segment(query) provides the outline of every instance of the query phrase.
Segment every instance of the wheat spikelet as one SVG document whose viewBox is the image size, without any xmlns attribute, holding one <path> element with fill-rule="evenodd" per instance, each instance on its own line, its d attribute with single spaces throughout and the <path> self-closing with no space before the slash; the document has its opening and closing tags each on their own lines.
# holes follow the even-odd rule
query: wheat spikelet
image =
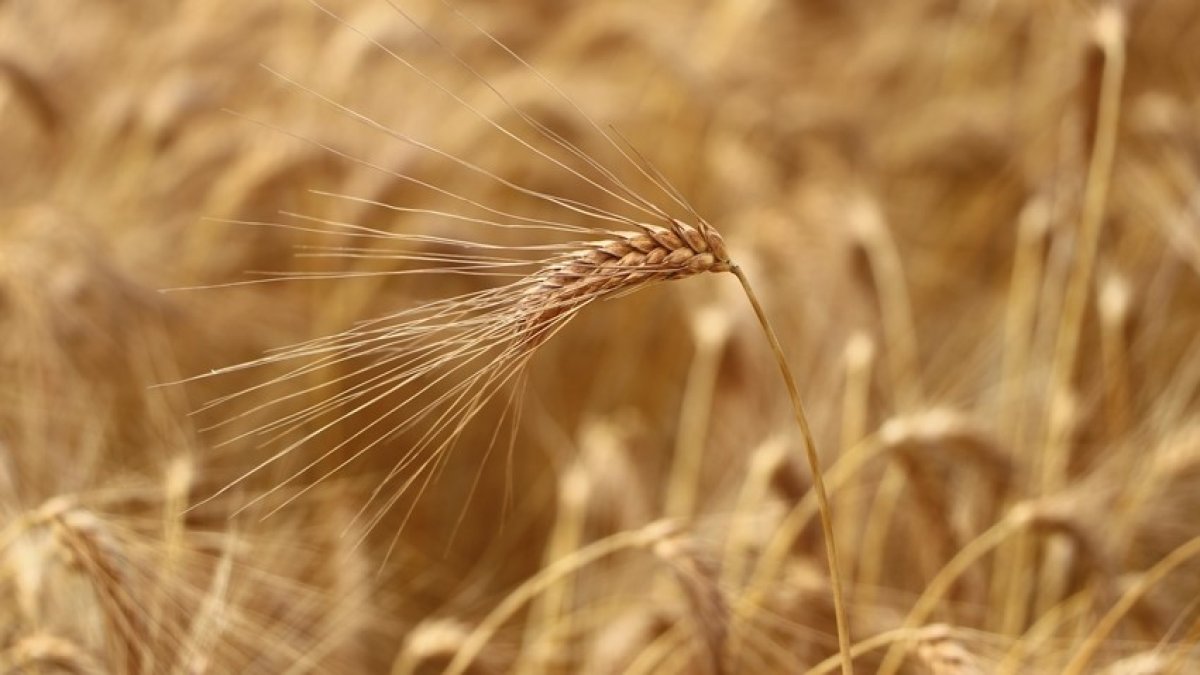
<svg viewBox="0 0 1200 675">
<path fill-rule="evenodd" d="M 693 226 L 672 218 L 667 227 L 639 223 L 642 233 L 632 234 L 615 233 L 616 238 L 591 244 L 572 254 L 565 260 L 550 264 L 532 276 L 537 282 L 522 300 L 520 314 L 528 320 L 525 328 L 535 342 L 540 339 L 546 325 L 558 317 L 572 313 L 593 300 L 621 295 L 649 283 L 685 278 L 699 273 L 731 271 L 732 266 L 722 238 L 714 229 L 703 223 Z"/>
</svg>

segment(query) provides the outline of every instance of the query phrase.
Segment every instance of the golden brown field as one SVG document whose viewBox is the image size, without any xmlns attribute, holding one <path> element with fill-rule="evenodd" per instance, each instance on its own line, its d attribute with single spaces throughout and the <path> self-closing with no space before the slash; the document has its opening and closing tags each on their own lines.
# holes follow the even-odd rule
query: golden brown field
<svg viewBox="0 0 1200 675">
<path fill-rule="evenodd" d="M 831 580 L 812 473 L 772 351 L 734 275 L 644 267 L 659 282 L 617 299 L 610 285 L 583 309 L 569 267 L 538 268 L 548 253 L 628 228 L 606 213 L 657 225 L 637 195 L 688 223 L 711 222 L 757 291 L 799 382 L 829 491 L 855 673 L 1200 673 L 1200 5 L 1192 0 L 834 2 L 829 0 L 462 1 L 451 7 L 432 0 L 0 0 L 0 673 L 835 673 L 841 668 Z M 508 350 L 496 331 L 533 329 L 555 327 Z M 474 319 L 482 305 L 429 305 L 466 294 L 496 302 Z M 659 171 L 696 211 L 655 184 Z"/>
</svg>

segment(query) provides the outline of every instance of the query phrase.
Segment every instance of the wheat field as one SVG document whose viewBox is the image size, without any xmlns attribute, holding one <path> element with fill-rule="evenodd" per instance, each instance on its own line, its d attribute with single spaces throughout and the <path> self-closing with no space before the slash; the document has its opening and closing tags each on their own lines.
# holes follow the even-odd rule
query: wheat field
<svg viewBox="0 0 1200 675">
<path fill-rule="evenodd" d="M 1191 0 L 1057 1 L 602 0 L 456 0 L 0 0 L 0 673 L 804 673 L 965 674 L 1200 673 L 1200 35 L 1200 5 Z M 771 345 L 731 270 L 753 285 L 798 385 L 822 470 L 815 479 Z M 830 573 L 818 486 L 827 490 L 839 563 Z"/>
</svg>

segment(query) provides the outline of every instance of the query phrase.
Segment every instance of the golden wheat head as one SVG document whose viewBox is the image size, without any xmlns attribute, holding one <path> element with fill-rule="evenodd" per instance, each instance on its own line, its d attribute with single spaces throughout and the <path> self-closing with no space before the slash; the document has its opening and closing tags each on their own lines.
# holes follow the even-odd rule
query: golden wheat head
<svg viewBox="0 0 1200 675">
<path fill-rule="evenodd" d="M 522 329 L 528 331 L 536 345 L 545 328 L 562 315 L 572 313 L 593 300 L 622 295 L 647 284 L 683 278 L 706 272 L 730 271 L 732 267 L 722 236 L 703 221 L 696 227 L 671 217 L 668 227 L 639 223 L 640 233 L 612 233 L 614 238 L 585 245 L 565 259 L 547 265 L 532 276 L 537 281 L 520 300 L 519 313 L 523 320 Z"/>
</svg>

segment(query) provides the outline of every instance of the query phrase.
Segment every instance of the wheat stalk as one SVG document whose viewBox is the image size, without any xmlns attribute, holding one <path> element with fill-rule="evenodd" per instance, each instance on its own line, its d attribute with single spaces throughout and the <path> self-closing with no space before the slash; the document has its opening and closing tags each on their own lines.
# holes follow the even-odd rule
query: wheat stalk
<svg viewBox="0 0 1200 675">
<path fill-rule="evenodd" d="M 599 300 L 623 296 L 651 284 L 690 277 L 705 272 L 731 272 L 738 278 L 776 357 L 790 397 L 813 477 L 825 539 L 845 672 L 852 672 L 848 661 L 849 645 L 830 510 L 815 446 L 796 383 L 785 358 L 782 347 L 745 273 L 731 260 L 721 234 L 702 220 L 695 226 L 667 217 L 664 226 L 638 223 L 635 233 L 610 232 L 608 239 L 577 244 L 519 280 L 501 288 L 428 304 L 395 316 L 383 325 L 373 322 L 336 336 L 304 344 L 250 365 L 302 357 L 315 357 L 318 366 L 368 354 L 383 356 L 357 373 L 370 374 L 369 385 L 312 405 L 299 414 L 279 419 L 258 431 L 285 432 L 327 415 L 377 389 L 389 395 L 405 388 L 417 388 L 402 403 L 411 403 L 429 392 L 429 385 L 418 385 L 421 378 L 441 367 L 437 382 L 457 373 L 463 379 L 404 419 L 401 429 L 431 418 L 433 425 L 384 480 L 384 484 L 409 467 L 416 469 L 398 492 L 387 499 L 371 520 L 372 526 L 423 473 L 423 490 L 436 467 L 474 416 L 511 380 L 520 373 L 538 347 L 588 305 Z M 271 494 L 343 447 L 345 440 L 266 493 Z M 257 470 L 331 426 L 328 422 L 258 466 Z M 471 260 L 464 256 L 455 260 L 480 270 L 494 267 L 494 258 Z M 379 436 L 340 465 L 338 469 L 387 437 Z M 383 424 L 386 414 L 365 425 L 354 437 Z M 311 372 L 312 363 L 291 371 L 285 379 Z M 337 422 L 367 406 L 358 404 L 334 418 Z M 419 450 L 431 451 L 418 463 Z M 215 493 L 221 494 L 250 474 Z M 396 433 L 396 425 L 384 433 Z"/>
<path fill-rule="evenodd" d="M 278 73 L 270 72 L 353 120 L 481 176 L 510 191 L 609 227 L 602 230 L 508 212 L 405 174 L 382 167 L 310 140 L 325 151 L 436 193 L 480 215 L 398 206 L 360 197 L 330 193 L 320 194 L 361 206 L 479 225 L 492 230 L 541 230 L 587 236 L 583 240 L 527 246 L 382 230 L 355 223 L 287 213 L 293 222 L 251 224 L 338 235 L 367 245 L 313 247 L 306 255 L 342 259 L 379 258 L 416 266 L 393 273 L 436 273 L 488 277 L 516 277 L 510 283 L 428 303 L 359 325 L 339 334 L 303 343 L 218 373 L 273 364 L 296 363 L 286 374 L 208 404 L 207 410 L 279 384 L 291 390 L 215 425 L 219 426 L 313 394 L 314 402 L 228 440 L 234 442 L 256 435 L 285 447 L 208 498 L 213 499 L 290 453 L 360 415 L 374 417 L 243 508 L 266 499 L 305 474 L 322 470 L 323 461 L 338 462 L 315 481 L 319 482 L 390 439 L 406 434 L 416 436 L 355 518 L 365 517 L 364 537 L 407 495 L 421 496 L 444 464 L 467 427 L 484 407 L 511 387 L 508 405 L 483 454 L 485 462 L 500 438 L 500 427 L 520 416 L 515 404 L 525 368 L 537 349 L 589 304 L 626 295 L 647 286 L 706 273 L 730 272 L 737 277 L 777 360 L 805 446 L 824 530 L 844 671 L 850 673 L 849 644 L 832 523 L 816 448 L 796 384 L 778 339 L 746 275 L 732 260 L 723 238 L 665 178 L 600 127 L 552 83 L 478 25 L 475 29 L 562 98 L 643 178 L 690 215 L 686 223 L 628 185 L 597 160 L 517 107 L 498 89 L 389 0 L 391 7 L 449 54 L 545 142 L 567 157 L 544 150 L 484 113 L 385 45 L 313 0 L 314 6 L 450 97 L 498 133 L 640 215 L 636 218 L 515 183 L 469 160 L 422 142 Z M 332 369 L 339 373 L 304 387 L 295 387 L 296 379 Z M 288 496 L 275 510 L 306 493 L 306 487 Z M 307 274 L 280 278 L 322 278 L 347 275 Z M 332 385 L 351 385 L 331 393 Z M 383 490 L 397 483 L 389 497 Z"/>
<path fill-rule="evenodd" d="M 696 226 L 664 215 L 664 225 L 637 223 L 635 232 L 609 232 L 608 239 L 545 247 L 560 252 L 509 285 L 431 303 L 362 325 L 341 334 L 299 345 L 240 368 L 301 358 L 311 360 L 272 383 L 284 382 L 320 367 L 367 355 L 378 358 L 355 373 L 368 383 L 319 402 L 254 430 L 282 437 L 310 422 L 324 422 L 219 492 L 214 497 L 353 414 L 404 390 L 402 403 L 357 430 L 350 439 L 375 431 L 369 443 L 324 476 L 341 468 L 388 437 L 426 420 L 433 423 L 372 494 L 378 496 L 384 485 L 408 469 L 414 471 L 397 492 L 385 500 L 369 523 L 373 527 L 411 486 L 424 490 L 436 469 L 474 416 L 523 370 L 538 347 L 592 302 L 626 295 L 647 286 L 709 272 L 730 272 L 738 278 L 775 356 L 788 391 L 811 470 L 825 538 L 845 672 L 850 672 L 849 645 L 832 522 L 816 448 L 796 383 L 778 339 L 745 273 L 732 261 L 721 234 L 701 219 Z M 483 272 L 527 266 L 525 261 L 463 254 L 441 258 L 452 261 L 456 272 Z M 261 501 L 346 446 L 344 440 L 252 502 Z M 435 395 L 426 377 L 439 384 L 457 375 L 460 379 L 445 393 Z M 389 232 L 391 239 L 412 241 L 417 238 Z M 438 243 L 471 246 L 464 242 L 441 239 Z M 423 396 L 434 396 L 431 402 L 415 405 Z M 387 425 L 394 412 L 405 416 Z M 361 233 L 365 228 L 339 224 Z M 306 492 L 300 489 L 285 504 Z M 307 394 L 323 385 L 300 391 Z"/>
</svg>

